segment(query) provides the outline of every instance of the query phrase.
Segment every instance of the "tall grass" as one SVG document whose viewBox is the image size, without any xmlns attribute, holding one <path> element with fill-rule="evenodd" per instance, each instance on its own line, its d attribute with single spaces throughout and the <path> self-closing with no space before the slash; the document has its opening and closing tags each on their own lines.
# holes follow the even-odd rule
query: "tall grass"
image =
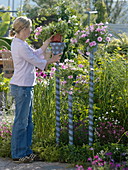
<svg viewBox="0 0 128 170">
<path fill-rule="evenodd" d="M 112 55 L 111 56 L 107 54 L 106 55 L 101 57 L 100 60 L 101 60 L 101 64 L 99 68 L 97 70 L 96 68 L 95 78 L 96 76 L 95 89 L 95 102 L 97 106 L 99 109 L 97 112 L 97 116 L 104 116 L 104 115 L 107 111 L 109 118 L 111 118 L 118 119 L 124 127 L 126 127 L 126 123 L 128 120 L 128 114 L 127 116 L 128 110 L 128 79 L 126 59 L 122 56 L 116 53 Z"/>
<path fill-rule="evenodd" d="M 34 94 L 34 111 L 33 115 L 34 125 L 34 130 L 35 128 L 34 135 L 35 135 L 37 140 L 39 141 L 43 141 L 48 140 L 51 138 L 54 138 L 55 124 L 55 94 L 54 79 L 49 78 L 47 77 L 46 79 L 40 80 L 38 82 L 36 86 L 35 85 Z"/>
</svg>

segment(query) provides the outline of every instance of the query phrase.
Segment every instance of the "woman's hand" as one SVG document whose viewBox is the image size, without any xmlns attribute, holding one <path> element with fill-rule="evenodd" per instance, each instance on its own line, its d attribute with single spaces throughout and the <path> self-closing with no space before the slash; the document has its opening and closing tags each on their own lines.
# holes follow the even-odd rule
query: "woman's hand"
<svg viewBox="0 0 128 170">
<path fill-rule="evenodd" d="M 53 36 L 53 35 L 45 41 L 41 47 L 43 51 L 44 52 L 45 52 L 47 48 L 50 43 Z"/>
<path fill-rule="evenodd" d="M 52 57 L 48 60 L 46 61 L 48 61 L 47 64 L 56 63 L 54 62 L 59 62 L 61 58 L 61 56 L 59 56 L 63 54 L 61 52 L 60 54 L 54 55 L 52 53 Z"/>
<path fill-rule="evenodd" d="M 49 45 L 51 41 L 51 40 L 54 35 L 51 36 L 51 37 L 47 39 L 44 43 L 45 43 Z"/>
</svg>

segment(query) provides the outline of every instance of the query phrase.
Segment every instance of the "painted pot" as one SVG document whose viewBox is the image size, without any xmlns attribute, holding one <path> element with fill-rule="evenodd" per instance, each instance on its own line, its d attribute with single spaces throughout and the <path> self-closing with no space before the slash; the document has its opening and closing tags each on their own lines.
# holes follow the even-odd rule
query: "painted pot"
<svg viewBox="0 0 128 170">
<path fill-rule="evenodd" d="M 65 43 L 61 42 L 54 42 L 50 43 L 50 44 L 52 48 L 52 52 L 55 56 L 56 55 L 60 53 L 64 53 L 63 52 L 65 46 Z"/>
</svg>

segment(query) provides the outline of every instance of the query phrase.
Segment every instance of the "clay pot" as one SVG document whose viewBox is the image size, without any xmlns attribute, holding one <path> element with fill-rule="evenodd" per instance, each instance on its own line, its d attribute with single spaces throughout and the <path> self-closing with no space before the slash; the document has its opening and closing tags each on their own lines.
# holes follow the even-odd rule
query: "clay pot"
<svg viewBox="0 0 128 170">
<path fill-rule="evenodd" d="M 62 35 L 58 33 L 52 37 L 51 42 L 62 42 Z"/>
</svg>

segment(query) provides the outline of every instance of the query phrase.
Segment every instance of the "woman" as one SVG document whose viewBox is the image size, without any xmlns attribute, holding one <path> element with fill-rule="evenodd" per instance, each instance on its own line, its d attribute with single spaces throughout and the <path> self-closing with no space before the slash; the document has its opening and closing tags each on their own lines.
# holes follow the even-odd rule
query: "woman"
<svg viewBox="0 0 128 170">
<path fill-rule="evenodd" d="M 48 59 L 41 59 L 41 55 L 46 52 L 46 50 L 48 46 L 51 41 L 52 36 L 44 42 L 44 43 L 39 49 L 35 50 L 30 47 L 25 40 L 28 38 L 31 32 L 31 28 L 32 24 L 31 20 L 25 17 L 19 17 L 14 21 L 12 30 L 10 32 L 10 36 L 14 36 L 14 38 L 11 45 L 11 50 L 14 66 L 14 74 L 10 82 L 11 89 L 11 93 L 14 98 L 15 102 L 15 117 L 12 131 L 11 150 L 12 158 L 14 161 L 23 163 L 27 162 L 31 162 L 34 160 L 35 156 L 32 150 L 31 151 L 32 137 L 33 126 L 32 119 L 32 104 L 33 92 L 33 88 L 36 83 L 35 81 L 36 77 L 35 67 L 37 67 L 42 70 L 44 70 L 44 69 L 48 64 L 56 62 L 60 60 L 60 55 L 62 54 L 55 55 Z"/>
</svg>

